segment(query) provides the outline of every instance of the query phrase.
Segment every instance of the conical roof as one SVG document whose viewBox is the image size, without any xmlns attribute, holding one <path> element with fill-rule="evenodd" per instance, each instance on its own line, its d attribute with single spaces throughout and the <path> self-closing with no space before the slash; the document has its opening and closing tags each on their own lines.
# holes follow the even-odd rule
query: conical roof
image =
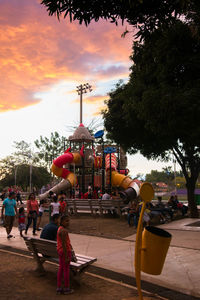
<svg viewBox="0 0 200 300">
<path fill-rule="evenodd" d="M 77 128 L 72 136 L 69 136 L 69 140 L 71 141 L 78 142 L 90 142 L 94 141 L 94 136 L 93 138 L 87 128 L 86 129 L 82 123 L 81 123 L 78 128 Z"/>
</svg>

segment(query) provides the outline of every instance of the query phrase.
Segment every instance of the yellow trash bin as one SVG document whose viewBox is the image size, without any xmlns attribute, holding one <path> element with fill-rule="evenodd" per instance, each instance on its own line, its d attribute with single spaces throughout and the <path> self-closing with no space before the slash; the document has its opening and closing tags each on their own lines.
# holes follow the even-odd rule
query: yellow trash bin
<svg viewBox="0 0 200 300">
<path fill-rule="evenodd" d="M 172 237 L 170 233 L 160 228 L 155 227 L 151 226 L 147 226 L 144 230 L 142 236 L 142 241 L 141 262 L 141 270 L 146 273 L 153 275 L 160 275 L 161 273 Z"/>
</svg>

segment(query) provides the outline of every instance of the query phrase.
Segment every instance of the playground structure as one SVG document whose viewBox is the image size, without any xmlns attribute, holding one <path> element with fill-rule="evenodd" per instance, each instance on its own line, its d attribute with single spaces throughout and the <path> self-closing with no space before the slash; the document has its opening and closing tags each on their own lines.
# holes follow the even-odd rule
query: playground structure
<svg viewBox="0 0 200 300">
<path fill-rule="evenodd" d="M 87 128 L 81 123 L 76 129 L 72 136 L 68 138 L 70 147 L 61 155 L 53 161 L 51 169 L 52 173 L 63 180 L 43 194 L 38 197 L 41 199 L 48 197 L 50 191 L 57 193 L 61 191 L 70 191 L 75 194 L 75 189 L 79 191 L 79 195 L 82 195 L 86 193 L 90 184 L 93 190 L 98 188 L 103 193 L 107 190 L 111 193 L 112 191 L 117 189 L 121 194 L 121 198 L 133 198 L 138 192 L 139 187 L 137 183 L 128 176 L 127 161 L 126 155 L 119 145 L 105 145 L 103 138 L 104 131 L 98 131 L 93 137 L 89 132 Z"/>
<path fill-rule="evenodd" d="M 144 183 L 140 186 L 126 174 L 126 163 L 121 170 L 122 162 L 120 159 L 120 149 L 106 145 L 105 147 L 102 137 L 102 132 L 96 135 L 97 138 L 101 138 L 101 144 L 95 147 L 95 137 L 91 136 L 86 127 L 81 123 L 72 136 L 69 137 L 70 147 L 61 155 L 54 160 L 51 169 L 54 174 L 63 180 L 50 190 L 57 193 L 62 190 L 71 190 L 74 186 L 79 186 L 80 191 L 85 192 L 89 184 L 92 183 L 93 188 L 100 187 L 103 193 L 105 189 L 109 188 L 111 193 L 112 188 L 117 188 L 120 192 L 121 197 L 128 202 L 135 199 L 139 196 L 143 202 L 142 209 L 140 215 L 137 231 L 135 249 L 135 274 L 138 293 L 138 298 L 132 297 L 128 300 L 135 299 L 144 300 L 153 298 L 143 297 L 141 287 L 141 271 L 148 274 L 157 275 L 161 274 L 171 239 L 171 235 L 167 232 L 158 228 L 150 226 L 143 229 L 142 223 L 144 211 L 147 203 L 151 201 L 154 195 L 154 191 L 150 183 Z M 49 192 L 48 190 L 45 194 L 40 195 L 40 199 L 47 197 Z M 157 260 L 153 260 L 156 256 Z"/>
</svg>

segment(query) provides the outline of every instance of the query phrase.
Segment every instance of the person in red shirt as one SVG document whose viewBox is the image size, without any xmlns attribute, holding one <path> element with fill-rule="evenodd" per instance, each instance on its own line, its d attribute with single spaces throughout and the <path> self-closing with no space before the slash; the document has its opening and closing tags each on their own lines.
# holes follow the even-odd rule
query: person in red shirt
<svg viewBox="0 0 200 300">
<path fill-rule="evenodd" d="M 25 234 L 27 234 L 28 229 L 33 221 L 33 235 L 37 235 L 36 232 L 37 218 L 39 210 L 39 207 L 37 199 L 35 198 L 35 194 L 33 193 L 31 193 L 28 198 L 27 203 L 27 210 L 28 222 L 26 226 Z"/>
<path fill-rule="evenodd" d="M 70 287 L 70 277 L 69 279 L 70 271 L 70 263 L 72 255 L 72 248 L 68 233 L 69 221 L 69 217 L 66 215 L 61 217 L 60 224 L 57 234 L 57 250 L 59 257 L 59 267 L 57 275 L 57 291 L 56 289 L 57 294 L 69 294 L 73 293 L 73 291 Z M 64 288 L 63 290 L 61 286 L 62 282 L 62 278 L 64 274 Z"/>
<path fill-rule="evenodd" d="M 66 203 L 64 195 L 62 195 L 64 194 L 60 195 L 59 199 L 60 207 L 60 215 L 62 216 L 66 214 L 67 203 Z"/>
</svg>

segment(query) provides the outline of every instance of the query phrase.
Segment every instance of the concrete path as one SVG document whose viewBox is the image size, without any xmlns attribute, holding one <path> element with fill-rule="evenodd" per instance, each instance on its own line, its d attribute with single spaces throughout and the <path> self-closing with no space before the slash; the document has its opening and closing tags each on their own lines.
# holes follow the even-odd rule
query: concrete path
<svg viewBox="0 0 200 300">
<path fill-rule="evenodd" d="M 200 227 L 196 227 L 186 226 L 186 225 L 200 220 L 185 218 L 185 219 L 158 226 L 168 231 L 172 234 L 172 241 L 167 256 L 163 270 L 161 275 L 157 276 L 153 276 L 142 273 L 142 279 L 146 281 L 190 295 L 195 296 L 200 298 L 200 232 Z M 124 239 L 120 240 L 111 239 L 75 234 L 70 234 L 70 238 L 75 251 L 75 252 L 90 256 L 97 257 L 96 266 L 134 277 L 134 263 L 135 234 Z M 0 231 L 0 245 L 5 245 L 20 249 L 26 249 L 23 239 L 19 235 L 17 228 L 14 228 L 12 233 L 17 237 L 7 240 L 6 236 L 5 229 L 1 226 Z"/>
</svg>

